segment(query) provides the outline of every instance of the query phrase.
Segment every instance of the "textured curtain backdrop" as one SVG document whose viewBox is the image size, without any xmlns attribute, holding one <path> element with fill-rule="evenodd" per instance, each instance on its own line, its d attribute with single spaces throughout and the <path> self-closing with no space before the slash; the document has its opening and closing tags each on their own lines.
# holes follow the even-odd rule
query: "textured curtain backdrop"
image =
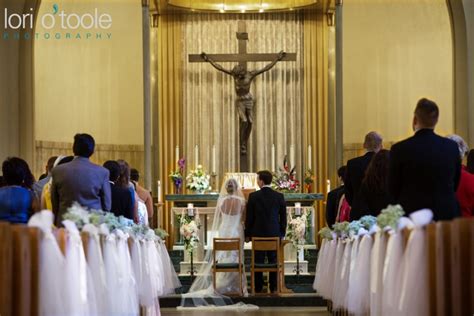
<svg viewBox="0 0 474 316">
<path fill-rule="evenodd" d="M 285 154 L 290 155 L 290 145 L 295 145 L 295 159 L 297 163 L 297 174 L 301 176 L 301 168 L 303 129 L 302 123 L 303 103 L 303 17 L 300 12 L 242 15 L 204 14 L 188 15 L 183 21 L 183 57 L 186 61 L 183 65 L 183 90 L 184 152 L 188 160 L 188 168 L 195 166 L 194 151 L 195 145 L 199 145 L 199 161 L 207 170 L 211 170 L 212 162 L 212 146 L 216 145 L 216 169 L 221 180 L 224 172 L 239 170 L 238 132 L 239 122 L 235 104 L 234 82 L 232 77 L 216 70 L 208 63 L 187 63 L 187 55 L 205 52 L 209 54 L 222 53 L 238 53 L 238 43 L 236 36 L 239 18 L 244 20 L 249 37 L 247 48 L 248 53 L 277 53 L 282 50 L 297 53 L 297 62 L 280 62 L 271 70 L 255 78 L 250 89 L 256 101 L 254 109 L 255 119 L 249 145 L 250 165 L 251 172 L 266 168 L 271 169 L 271 146 L 275 143 L 276 153 L 276 166 L 281 165 Z M 248 63 L 248 71 L 263 68 L 268 62 Z M 220 63 L 227 69 L 232 69 L 237 63 Z"/>
</svg>

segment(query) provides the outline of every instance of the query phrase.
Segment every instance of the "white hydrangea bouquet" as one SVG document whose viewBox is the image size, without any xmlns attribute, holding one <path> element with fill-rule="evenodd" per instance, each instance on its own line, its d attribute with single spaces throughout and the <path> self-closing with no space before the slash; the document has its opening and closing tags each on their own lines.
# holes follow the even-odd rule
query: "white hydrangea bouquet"
<svg viewBox="0 0 474 316">
<path fill-rule="evenodd" d="M 289 213 L 289 216 L 287 229 L 286 238 L 292 242 L 293 246 L 297 248 L 300 246 L 305 244 L 307 216 L 306 210 L 305 209 L 299 217 L 293 214 Z"/>
<path fill-rule="evenodd" d="M 180 233 L 183 238 L 185 249 L 188 253 L 192 253 L 195 248 L 200 241 L 199 237 L 199 233 L 200 225 L 198 217 L 191 217 L 183 213 L 180 217 Z"/>
<path fill-rule="evenodd" d="M 187 183 L 186 187 L 191 190 L 199 193 L 203 193 L 206 191 L 211 190 L 210 183 L 210 177 L 204 170 L 202 166 L 203 165 L 198 165 L 196 169 L 191 171 L 186 177 Z"/>
</svg>

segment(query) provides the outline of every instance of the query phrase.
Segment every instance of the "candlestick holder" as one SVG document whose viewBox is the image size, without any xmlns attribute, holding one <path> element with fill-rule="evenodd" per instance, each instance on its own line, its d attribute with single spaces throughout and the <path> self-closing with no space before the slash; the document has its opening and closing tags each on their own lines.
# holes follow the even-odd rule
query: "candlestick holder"
<svg viewBox="0 0 474 316">
<path fill-rule="evenodd" d="M 218 194 L 217 177 L 217 173 L 213 172 L 210 175 L 211 178 L 210 185 L 212 189 L 212 192 L 217 192 Z"/>
</svg>

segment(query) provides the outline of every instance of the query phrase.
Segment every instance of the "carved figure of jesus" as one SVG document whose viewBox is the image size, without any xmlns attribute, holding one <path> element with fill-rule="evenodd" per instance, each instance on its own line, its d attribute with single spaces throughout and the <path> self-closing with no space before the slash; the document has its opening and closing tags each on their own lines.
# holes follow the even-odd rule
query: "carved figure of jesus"
<svg viewBox="0 0 474 316">
<path fill-rule="evenodd" d="M 251 71 L 246 70 L 242 65 L 237 65 L 231 70 L 226 69 L 212 60 L 206 53 L 202 52 L 201 56 L 205 61 L 210 63 L 216 69 L 234 77 L 235 90 L 237 97 L 235 103 L 238 113 L 240 121 L 240 129 L 239 133 L 240 139 L 240 151 L 242 155 L 247 155 L 247 144 L 252 130 L 253 120 L 253 111 L 255 100 L 250 91 L 250 86 L 253 80 L 256 76 L 269 70 L 279 61 L 283 59 L 286 55 L 285 51 L 280 51 L 277 58 L 262 69 Z"/>
</svg>

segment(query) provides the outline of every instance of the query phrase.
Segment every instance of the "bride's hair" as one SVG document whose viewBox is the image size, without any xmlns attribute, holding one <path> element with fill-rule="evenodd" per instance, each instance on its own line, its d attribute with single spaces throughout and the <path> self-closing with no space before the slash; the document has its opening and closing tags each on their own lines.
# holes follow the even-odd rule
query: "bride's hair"
<svg viewBox="0 0 474 316">
<path fill-rule="evenodd" d="M 225 188 L 228 194 L 234 194 L 238 187 L 238 184 L 236 180 L 232 178 L 226 181 Z"/>
</svg>

